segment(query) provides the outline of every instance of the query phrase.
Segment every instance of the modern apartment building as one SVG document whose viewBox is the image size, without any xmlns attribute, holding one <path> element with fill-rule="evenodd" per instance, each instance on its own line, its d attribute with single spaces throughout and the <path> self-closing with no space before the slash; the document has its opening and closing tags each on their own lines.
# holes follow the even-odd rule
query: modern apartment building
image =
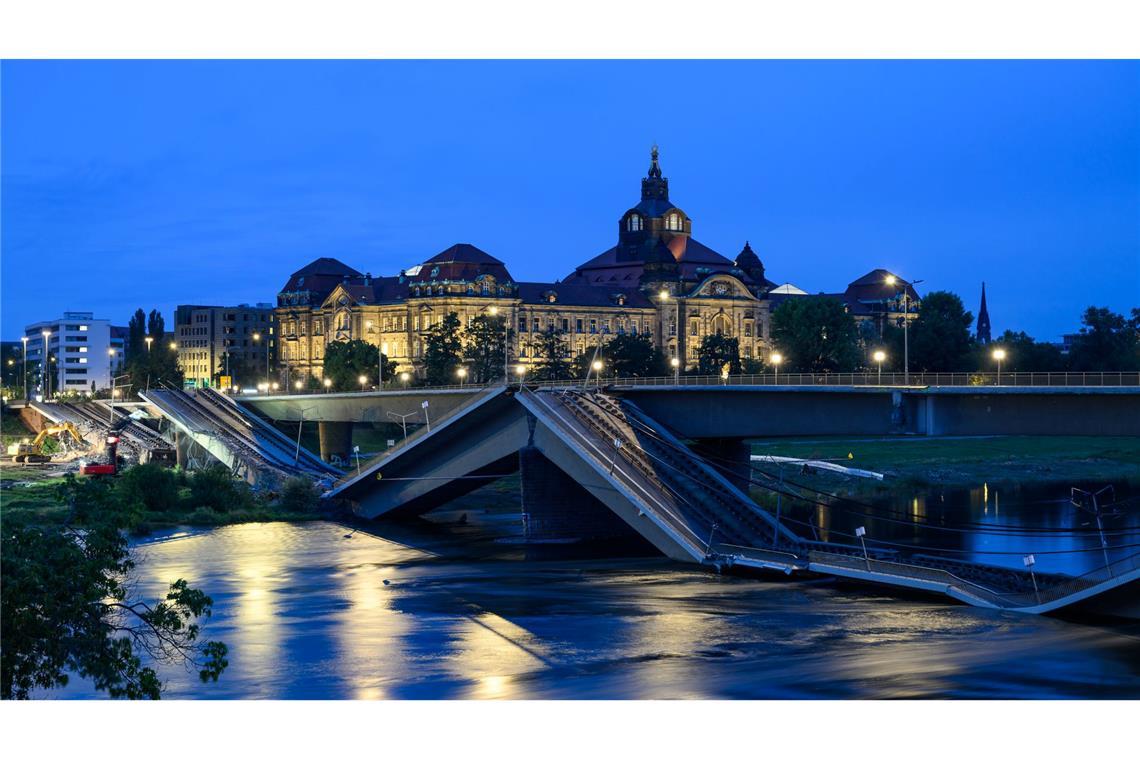
<svg viewBox="0 0 1140 760">
<path fill-rule="evenodd" d="M 236 306 L 181 305 L 176 308 L 174 329 L 180 368 L 184 375 L 184 384 L 189 387 L 240 385 L 254 385 L 268 377 L 276 359 L 276 327 L 273 304 L 261 303 L 255 305 L 243 304 Z"/>
<path fill-rule="evenodd" d="M 114 332 L 125 333 L 125 328 L 113 327 L 108 319 L 95 319 L 93 312 L 66 311 L 61 318 L 37 322 L 25 326 L 23 340 L 27 341 L 27 359 L 29 367 L 37 367 L 34 390 L 29 388 L 31 395 L 54 396 L 60 393 L 86 393 L 110 387 L 113 369 L 122 359 L 122 337 L 115 345 Z M 45 349 L 48 369 L 46 376 L 43 370 Z"/>
</svg>

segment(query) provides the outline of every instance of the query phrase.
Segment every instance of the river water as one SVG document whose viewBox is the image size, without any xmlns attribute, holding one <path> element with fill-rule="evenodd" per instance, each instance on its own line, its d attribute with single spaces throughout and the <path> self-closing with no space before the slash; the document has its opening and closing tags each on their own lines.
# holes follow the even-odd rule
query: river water
<svg viewBox="0 0 1140 760">
<path fill-rule="evenodd" d="M 343 699 L 538 698 L 977 698 L 1140 698 L 1140 624 L 1107 625 L 989 611 L 923 598 L 908 598 L 829 582 L 720 576 L 653 556 L 574 556 L 574 547 L 525 547 L 509 541 L 517 532 L 517 514 L 471 510 L 464 525 L 455 511 L 418 524 L 376 524 L 373 535 L 328 522 L 251 524 L 156 534 L 136 542 L 138 589 L 143 598 L 160 596 L 169 581 L 182 577 L 208 592 L 216 603 L 205 633 L 229 644 L 231 665 L 216 684 L 200 685 L 195 675 L 176 668 L 162 671 L 169 698 Z M 87 698 L 100 696 L 79 680 L 48 698 Z"/>
</svg>

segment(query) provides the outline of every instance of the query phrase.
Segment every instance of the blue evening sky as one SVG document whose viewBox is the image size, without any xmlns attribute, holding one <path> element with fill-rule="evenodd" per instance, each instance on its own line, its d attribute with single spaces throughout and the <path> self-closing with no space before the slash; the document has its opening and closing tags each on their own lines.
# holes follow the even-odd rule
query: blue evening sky
<svg viewBox="0 0 1140 760">
<path fill-rule="evenodd" d="M 952 289 L 975 311 L 984 278 L 995 334 L 1009 327 L 1049 340 L 1076 329 L 1083 307 L 1096 303 L 1122 312 L 1140 304 L 1140 64 L 1133 62 L 178 62 L 6 62 L 2 63 L 2 336 L 14 340 L 24 323 L 82 309 L 124 324 L 135 307 L 161 308 L 170 322 L 175 304 L 272 301 L 290 273 L 317 256 L 335 256 L 360 270 L 391 275 L 457 242 L 470 242 L 502 259 L 517 280 L 554 280 L 615 243 L 619 215 L 636 202 L 651 143 L 658 141 L 673 200 L 693 218 L 694 237 L 732 258 L 749 239 L 773 278 L 814 292 L 835 291 L 876 266 L 926 281 L 918 290 Z"/>
</svg>

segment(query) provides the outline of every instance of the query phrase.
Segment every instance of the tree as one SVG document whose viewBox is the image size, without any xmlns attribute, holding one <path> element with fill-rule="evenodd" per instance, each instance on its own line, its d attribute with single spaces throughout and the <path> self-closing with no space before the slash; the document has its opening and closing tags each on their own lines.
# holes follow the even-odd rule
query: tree
<svg viewBox="0 0 1140 760">
<path fill-rule="evenodd" d="M 663 376 L 669 373 L 665 357 L 655 346 L 648 335 L 621 334 L 612 339 L 606 346 L 608 367 L 606 373 L 619 377 L 642 377 Z"/>
<path fill-rule="evenodd" d="M 471 381 L 477 383 L 489 383 L 497 379 L 502 378 L 506 361 L 504 353 L 513 333 L 507 326 L 505 317 L 499 316 L 478 315 L 472 319 L 466 331 L 467 342 L 465 347 L 464 358 L 467 363 Z"/>
<path fill-rule="evenodd" d="M 359 339 L 345 341 L 330 342 L 326 347 L 323 363 L 324 378 L 332 381 L 332 389 L 339 391 L 359 390 L 361 386 L 359 378 L 365 375 L 367 384 L 379 386 L 379 376 L 382 371 L 384 379 L 390 379 L 387 356 L 380 353 L 378 346 Z"/>
<path fill-rule="evenodd" d="M 965 371 L 969 366 L 974 342 L 970 332 L 973 316 L 964 307 L 960 298 L 955 294 L 945 291 L 933 291 L 922 298 L 918 316 L 909 326 L 910 369 L 933 372 Z"/>
<path fill-rule="evenodd" d="M 212 599 L 180 578 L 172 583 L 164 597 L 151 603 L 132 597 L 131 573 L 135 565 L 130 557 L 124 530 L 131 527 L 140 511 L 140 505 L 124 503 L 107 480 L 77 480 L 69 475 L 61 488 L 61 497 L 71 503 L 75 526 L 49 527 L 24 526 L 6 519 L 2 529 L 0 564 L 4 592 L 0 599 L 3 644 L 0 650 L 0 698 L 27 699 L 34 690 L 66 686 L 71 671 L 91 680 L 96 688 L 115 698 L 160 698 L 163 686 L 156 671 L 144 659 L 156 664 L 186 664 L 198 669 L 202 682 L 216 681 L 228 665 L 226 645 L 202 639 L 198 621 L 211 616 Z"/>
<path fill-rule="evenodd" d="M 428 328 L 425 340 L 424 361 L 426 381 L 429 385 L 443 385 L 457 382 L 456 370 L 462 362 L 463 346 L 460 331 L 460 321 L 456 312 L 450 312 L 435 324 Z"/>
<path fill-rule="evenodd" d="M 574 376 L 568 354 L 568 348 L 564 332 L 551 327 L 546 330 L 537 334 L 532 340 L 533 357 L 536 361 L 534 379 L 541 381 L 558 381 L 570 379 Z"/>
<path fill-rule="evenodd" d="M 720 375 L 727 366 L 729 374 L 740 374 L 741 370 L 738 339 L 726 337 L 718 333 L 704 337 L 698 349 L 698 373 L 702 375 Z"/>
<path fill-rule="evenodd" d="M 772 340 L 783 356 L 785 367 L 790 371 L 813 372 L 845 372 L 854 370 L 860 363 L 859 335 L 854 319 L 839 300 L 832 298 L 808 297 L 788 299 L 773 313 L 771 323 Z"/>
<path fill-rule="evenodd" d="M 178 365 L 177 352 L 171 348 L 174 336 L 165 332 L 163 316 L 156 310 L 152 310 L 148 316 L 141 308 L 136 310 L 128 325 L 127 344 L 123 372 L 128 375 L 132 393 L 136 394 L 152 386 L 160 386 L 164 384 L 181 386 L 183 375 Z"/>
<path fill-rule="evenodd" d="M 1005 350 L 1006 356 L 1002 363 L 1003 370 L 1014 372 L 1041 372 L 1062 371 L 1065 366 L 1065 358 L 1054 344 L 1037 342 L 1025 332 L 1006 331 L 989 345 L 978 345 L 977 350 L 977 369 L 984 371 L 993 371 L 997 364 L 992 357 L 992 351 L 997 348 Z"/>
<path fill-rule="evenodd" d="M 1140 335 L 1140 309 L 1132 309 L 1131 320 L 1106 308 L 1089 306 L 1082 316 L 1082 325 L 1076 342 L 1070 351 L 1070 364 L 1073 371 L 1129 371 L 1140 369 Z"/>
</svg>

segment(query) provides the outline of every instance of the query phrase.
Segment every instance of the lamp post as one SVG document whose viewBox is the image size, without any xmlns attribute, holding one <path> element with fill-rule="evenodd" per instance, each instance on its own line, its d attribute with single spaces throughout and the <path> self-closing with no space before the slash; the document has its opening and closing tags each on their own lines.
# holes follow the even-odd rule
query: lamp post
<svg viewBox="0 0 1140 760">
<path fill-rule="evenodd" d="M 674 299 L 676 304 L 675 334 L 676 348 L 676 354 L 678 358 L 680 354 L 680 342 L 681 328 L 679 322 L 680 299 Z M 659 291 L 659 297 L 663 304 L 670 299 L 670 292 L 664 288 Z M 663 346 L 668 337 L 667 335 L 663 335 Z M 662 311 L 662 321 L 664 325 L 664 314 Z"/>
<path fill-rule="evenodd" d="M 50 377 L 48 363 L 49 350 L 48 343 L 51 332 L 50 330 L 43 330 L 42 333 L 44 345 L 42 360 L 41 364 L 42 368 L 43 381 L 45 389 L 45 400 L 50 399 Z"/>
<path fill-rule="evenodd" d="M 361 391 L 364 392 L 366 385 L 368 379 L 367 376 L 362 374 L 358 377 L 358 381 L 361 386 Z"/>
<path fill-rule="evenodd" d="M 896 287 L 898 283 L 902 282 L 902 290 L 904 310 L 903 322 L 904 332 L 904 385 L 909 385 L 909 354 L 908 331 L 909 320 L 908 316 L 909 288 L 916 284 L 923 282 L 923 280 L 914 280 L 909 283 L 903 282 L 892 273 L 885 278 L 885 283 L 892 287 Z"/>
<path fill-rule="evenodd" d="M 774 368 L 775 376 L 775 384 L 778 385 L 778 378 L 779 366 L 783 359 L 782 354 L 775 352 L 770 355 L 770 362 Z"/>
<path fill-rule="evenodd" d="M 147 345 L 148 353 L 151 351 L 152 345 L 154 339 L 150 336 L 146 336 L 144 339 Z"/>
<path fill-rule="evenodd" d="M 266 361 L 266 382 L 268 385 L 270 372 L 269 342 L 267 339 L 265 343 Z M 255 343 L 259 343 L 262 337 L 260 332 L 253 332 L 252 338 Z"/>
<path fill-rule="evenodd" d="M 400 378 L 403 384 L 405 390 L 407 390 L 409 381 L 410 380 L 410 376 L 408 372 L 403 372 L 400 374 Z"/>
<path fill-rule="evenodd" d="M 299 379 L 294 382 L 294 388 L 299 392 L 301 391 L 303 387 L 303 382 Z"/>
<path fill-rule="evenodd" d="M 604 364 L 600 359 L 595 359 L 592 363 L 591 367 L 595 374 L 596 384 L 597 389 L 600 390 L 601 378 L 601 373 L 604 368 Z"/>
<path fill-rule="evenodd" d="M 521 364 L 516 367 L 516 373 L 519 379 L 519 389 L 521 390 L 523 387 L 523 383 L 526 372 L 526 366 Z"/>
<path fill-rule="evenodd" d="M 873 354 L 873 358 L 878 366 L 878 376 L 877 383 L 880 387 L 882 385 L 881 380 L 882 364 L 886 357 L 884 350 L 876 350 Z"/>
<path fill-rule="evenodd" d="M 1002 362 L 1006 357 L 1005 349 L 997 348 L 993 350 L 992 355 L 993 359 L 997 362 L 997 384 L 1001 386 L 1001 368 Z"/>
<path fill-rule="evenodd" d="M 467 370 L 463 367 L 459 367 L 456 373 L 460 380 L 461 387 L 463 387 L 465 383 L 465 379 L 467 375 Z"/>
<path fill-rule="evenodd" d="M 22 336 L 21 339 L 23 346 L 23 363 L 22 365 L 24 398 L 25 404 L 28 400 L 27 377 L 27 346 L 28 336 Z"/>
<path fill-rule="evenodd" d="M 324 378 L 322 383 L 327 394 L 330 390 L 332 385 L 332 380 L 329 378 Z"/>
<path fill-rule="evenodd" d="M 504 315 L 503 338 L 504 383 L 507 384 L 509 376 L 508 353 L 508 345 L 509 327 L 505 316 Z M 493 317 L 498 315 L 500 309 L 495 305 L 491 305 L 488 309 L 488 313 Z"/>
<path fill-rule="evenodd" d="M 675 385 L 679 385 L 679 378 L 680 360 L 675 355 L 671 360 L 671 365 L 674 370 L 674 377 Z"/>
<path fill-rule="evenodd" d="M 1036 599 L 1038 604 L 1040 604 L 1040 599 L 1039 590 L 1037 585 L 1033 568 L 1035 564 L 1035 556 L 1032 554 L 1028 554 L 1023 557 L 1023 564 L 1029 570 L 1034 589 Z"/>
</svg>

